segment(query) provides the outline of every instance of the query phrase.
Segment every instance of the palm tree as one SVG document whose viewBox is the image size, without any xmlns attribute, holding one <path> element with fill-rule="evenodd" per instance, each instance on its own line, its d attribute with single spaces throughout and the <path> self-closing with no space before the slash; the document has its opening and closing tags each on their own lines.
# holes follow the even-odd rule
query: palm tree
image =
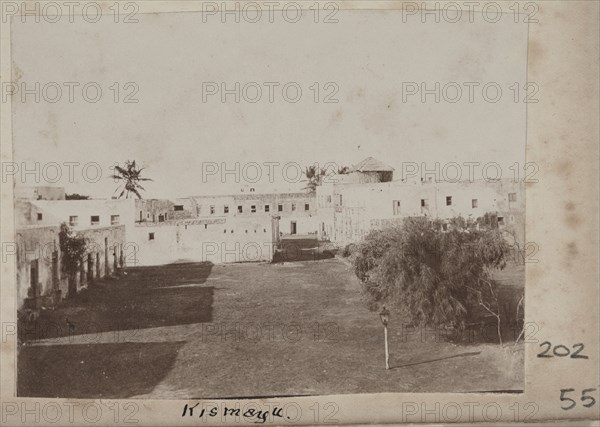
<svg viewBox="0 0 600 427">
<path fill-rule="evenodd" d="M 124 181 L 116 188 L 115 193 L 120 190 L 122 190 L 117 198 L 121 198 L 125 193 L 127 199 L 131 193 L 135 194 L 139 199 L 143 199 L 139 191 L 146 189 L 139 184 L 140 181 L 152 181 L 152 179 L 139 177 L 144 168 L 137 169 L 135 160 L 131 161 L 127 160 L 123 168 L 117 165 L 114 167 L 116 173 L 110 176 L 115 179 Z"/>
<path fill-rule="evenodd" d="M 317 186 L 321 185 L 323 178 L 327 172 L 325 168 L 317 169 L 317 166 L 313 166 L 306 167 L 305 173 L 308 183 L 304 188 L 310 192 L 315 192 Z"/>
</svg>

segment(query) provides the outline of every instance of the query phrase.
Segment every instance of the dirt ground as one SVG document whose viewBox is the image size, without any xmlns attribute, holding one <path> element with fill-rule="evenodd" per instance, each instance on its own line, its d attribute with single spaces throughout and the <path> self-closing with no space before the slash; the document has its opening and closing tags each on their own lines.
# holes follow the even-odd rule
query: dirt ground
<svg viewBox="0 0 600 427">
<path fill-rule="evenodd" d="M 322 256 L 280 260 L 276 263 L 214 265 L 195 263 L 129 269 L 126 276 L 94 285 L 54 311 L 44 311 L 36 324 L 19 326 L 22 344 L 18 358 L 18 395 L 23 396 L 98 398 L 205 398 L 391 392 L 445 392 L 518 391 L 523 389 L 523 345 L 501 347 L 493 342 L 481 343 L 481 337 L 463 340 L 461 344 L 449 342 L 440 331 L 414 329 L 392 312 L 389 326 L 390 370 L 385 370 L 383 330 L 378 314 L 368 310 L 356 278 L 345 261 L 327 254 Z M 516 267 L 503 272 L 500 279 L 521 288 L 525 270 Z"/>
</svg>

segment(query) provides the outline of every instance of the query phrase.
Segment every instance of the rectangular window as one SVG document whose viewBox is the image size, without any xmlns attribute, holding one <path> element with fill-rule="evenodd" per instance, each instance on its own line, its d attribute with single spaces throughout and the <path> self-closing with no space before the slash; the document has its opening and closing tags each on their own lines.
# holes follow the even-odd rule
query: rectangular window
<svg viewBox="0 0 600 427">
<path fill-rule="evenodd" d="M 230 206 L 226 205 L 224 207 L 224 214 L 228 214 L 229 212 L 229 207 Z"/>
<path fill-rule="evenodd" d="M 428 206 L 427 199 L 421 199 L 421 207 L 426 207 Z"/>
<path fill-rule="evenodd" d="M 98 225 L 100 221 L 100 217 L 98 216 L 91 216 L 90 221 L 92 226 L 93 225 Z"/>
<path fill-rule="evenodd" d="M 296 210 L 296 204 L 292 203 L 291 206 L 291 210 L 294 211 Z"/>
<path fill-rule="evenodd" d="M 452 196 L 446 196 L 446 204 L 447 206 L 451 206 L 452 204 Z"/>
<path fill-rule="evenodd" d="M 154 240 L 155 238 L 155 233 L 152 232 L 148 234 L 148 240 Z"/>
<path fill-rule="evenodd" d="M 401 204 L 400 200 L 394 200 L 393 203 L 393 215 L 400 215 L 401 211 Z"/>
<path fill-rule="evenodd" d="M 168 218 L 168 213 L 165 213 L 164 216 L 164 217 L 165 222 Z"/>
<path fill-rule="evenodd" d="M 77 226 L 78 224 L 78 216 L 69 216 L 69 225 L 72 226 Z"/>
<path fill-rule="evenodd" d="M 256 213 L 256 205 L 251 205 L 251 213 Z"/>
<path fill-rule="evenodd" d="M 43 214 L 41 213 L 37 213 L 37 220 L 40 221 L 43 219 Z"/>
<path fill-rule="evenodd" d="M 238 205 L 237 209 L 238 213 L 241 213 L 239 214 L 243 213 L 243 207 L 242 205 Z"/>
<path fill-rule="evenodd" d="M 305 205 L 305 211 L 309 211 L 310 210 L 310 206 L 307 202 Z"/>
<path fill-rule="evenodd" d="M 278 211 L 281 212 L 283 211 L 283 204 L 279 204 L 278 207 Z"/>
<path fill-rule="evenodd" d="M 120 223 L 120 215 L 111 215 L 111 225 L 115 225 Z"/>
<path fill-rule="evenodd" d="M 265 212 L 269 212 L 270 210 L 270 205 L 266 205 L 264 206 Z"/>
<path fill-rule="evenodd" d="M 183 211 L 184 209 L 183 205 L 174 205 L 174 211 Z"/>
<path fill-rule="evenodd" d="M 515 193 L 510 193 L 508 194 L 509 202 L 516 202 L 517 200 L 517 194 Z"/>
<path fill-rule="evenodd" d="M 339 205 L 342 206 L 343 204 L 343 198 L 341 194 L 339 196 Z"/>
<path fill-rule="evenodd" d="M 215 214 L 215 207 L 216 206 L 212 205 L 210 207 L 210 214 L 213 215 Z"/>
<path fill-rule="evenodd" d="M 499 217 L 497 218 L 498 222 L 499 225 L 503 225 L 504 223 L 504 217 Z"/>
<path fill-rule="evenodd" d="M 472 208 L 474 209 L 478 207 L 478 199 L 472 199 Z"/>
<path fill-rule="evenodd" d="M 332 196 L 330 195 L 329 194 L 326 198 L 327 203 L 331 203 L 332 199 Z"/>
</svg>

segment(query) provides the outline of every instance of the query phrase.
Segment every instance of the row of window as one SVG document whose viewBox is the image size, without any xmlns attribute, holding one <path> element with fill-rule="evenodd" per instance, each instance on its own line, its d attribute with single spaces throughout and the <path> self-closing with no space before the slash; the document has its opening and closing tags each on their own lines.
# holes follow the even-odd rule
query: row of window
<svg viewBox="0 0 600 427">
<path fill-rule="evenodd" d="M 139 222 L 148 221 L 150 220 L 150 213 L 148 212 L 147 211 L 146 216 L 145 220 L 144 220 L 143 215 L 143 211 L 139 210 Z M 163 222 L 167 220 L 168 220 L 168 214 L 166 211 L 164 214 L 162 213 L 158 215 L 158 222 Z M 152 222 L 156 222 L 156 214 L 152 212 Z"/>
<path fill-rule="evenodd" d="M 508 202 L 517 202 L 517 193 L 508 193 Z M 452 196 L 446 196 L 446 206 L 452 206 Z M 400 208 L 400 201 L 394 199 L 393 203 L 394 207 L 394 214 L 397 207 Z M 421 199 L 421 207 L 428 207 L 428 199 Z M 472 199 L 472 208 L 477 208 L 478 203 L 478 199 Z M 341 206 L 343 203 L 343 199 L 342 194 L 339 194 L 339 205 Z M 331 201 L 331 196 L 327 196 L 327 202 L 330 203 Z"/>
<path fill-rule="evenodd" d="M 394 215 L 400 215 L 401 205 L 400 200 L 393 200 L 393 211 Z M 69 226 L 75 226 L 79 225 L 79 216 L 69 216 Z M 90 225 L 100 225 L 100 215 L 92 215 L 90 218 Z M 120 223 L 120 215 L 110 215 L 110 222 L 112 226 Z M 508 198 L 509 202 L 517 202 L 517 193 L 508 193 Z M 452 196 L 446 196 L 446 206 L 452 206 L 453 201 Z M 421 208 L 428 208 L 428 199 L 421 199 Z M 478 199 L 472 199 L 471 204 L 473 209 L 478 208 Z M 209 208 L 210 215 L 216 214 L 216 207 L 212 204 Z M 250 213 L 257 213 L 257 205 L 250 205 Z M 163 215 L 159 215 L 159 222 L 168 219 L 167 212 Z M 223 213 L 228 215 L 230 206 L 226 205 L 223 208 Z M 304 211 L 310 211 L 310 203 L 304 203 Z M 270 204 L 264 205 L 264 213 L 270 212 Z M 284 212 L 284 204 L 278 204 L 278 212 Z M 243 213 L 243 205 L 237 205 L 237 213 Z M 179 211 L 183 210 L 183 205 L 175 205 L 174 210 Z M 37 213 L 37 220 L 40 221 L 43 219 L 43 213 Z M 297 207 L 295 203 L 291 203 L 291 211 L 296 211 Z M 340 206 L 342 201 L 342 195 L 339 195 L 340 199 Z M 200 214 L 201 207 L 199 205 L 198 210 L 198 214 Z"/>
<path fill-rule="evenodd" d="M 517 193 L 508 193 L 508 198 L 509 202 L 516 202 L 517 200 Z M 446 206 L 451 206 L 452 204 L 452 196 L 446 196 Z M 472 199 L 472 208 L 477 208 L 477 199 Z M 422 207 L 423 205 L 423 200 L 425 199 L 422 199 Z"/>
<path fill-rule="evenodd" d="M 79 216 L 69 216 L 69 225 L 71 226 L 75 226 L 79 225 Z M 93 215 L 91 216 L 90 217 L 90 225 L 99 225 L 100 223 L 100 216 L 98 215 Z M 110 224 L 112 225 L 116 225 L 120 223 L 120 215 L 110 215 Z"/>
<path fill-rule="evenodd" d="M 209 205 L 209 214 L 214 215 L 218 212 L 215 205 Z M 268 213 L 271 211 L 271 205 L 266 203 L 263 207 L 263 212 Z M 259 208 L 257 205 L 250 205 L 250 212 L 254 213 L 258 212 Z M 229 205 L 223 205 L 223 214 L 230 214 L 230 209 Z M 277 204 L 277 212 L 284 212 L 285 204 Z M 244 211 L 244 205 L 237 205 L 237 213 L 241 215 Z M 297 203 L 291 203 L 290 210 L 293 211 L 297 211 Z M 304 207 L 304 211 L 310 211 L 310 204 L 305 202 Z M 201 215 L 202 207 L 198 205 L 197 210 L 197 214 Z M 175 208 L 179 206 L 176 204 Z"/>
<path fill-rule="evenodd" d="M 393 200 L 393 214 L 398 216 L 401 212 L 401 200 Z M 515 193 L 508 193 L 508 198 L 509 202 L 516 202 L 517 198 Z M 428 199 L 421 199 L 420 202 L 421 208 L 428 208 L 429 204 Z M 452 206 L 453 202 L 452 196 L 446 196 L 446 206 Z M 478 208 L 478 199 L 471 199 L 471 203 L 472 209 Z"/>
<path fill-rule="evenodd" d="M 155 234 L 154 232 L 150 232 L 149 234 L 148 232 L 148 240 L 155 240 Z M 225 229 L 224 228 L 223 233 L 227 233 L 228 231 L 229 230 Z M 267 233 L 267 229 L 263 229 L 263 233 Z M 231 228 L 230 233 L 233 234 L 234 232 L 233 228 L 232 230 Z M 245 233 L 248 234 L 248 230 L 246 228 Z M 257 231 L 258 230 L 254 229 L 254 233 L 257 233 Z M 205 223 L 205 228 L 206 230 L 207 226 Z M 187 227 L 186 228 L 187 230 Z"/>
</svg>

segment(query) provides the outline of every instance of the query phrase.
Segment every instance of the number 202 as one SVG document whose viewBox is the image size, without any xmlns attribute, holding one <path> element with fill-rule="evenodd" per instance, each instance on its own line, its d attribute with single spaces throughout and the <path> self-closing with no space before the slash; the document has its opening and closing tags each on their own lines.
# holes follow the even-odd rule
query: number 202
<svg viewBox="0 0 600 427">
<path fill-rule="evenodd" d="M 572 345 L 575 352 L 571 353 L 571 350 L 564 345 L 561 344 L 554 346 L 552 354 L 547 354 L 552 347 L 552 343 L 545 341 L 540 344 L 540 348 L 546 346 L 545 350 L 537 354 L 537 357 L 543 358 L 560 357 L 566 357 L 570 355 L 570 357 L 575 359 L 579 358 L 584 359 L 588 359 L 588 356 L 580 354 L 584 347 L 584 344 L 580 343 Z"/>
</svg>

